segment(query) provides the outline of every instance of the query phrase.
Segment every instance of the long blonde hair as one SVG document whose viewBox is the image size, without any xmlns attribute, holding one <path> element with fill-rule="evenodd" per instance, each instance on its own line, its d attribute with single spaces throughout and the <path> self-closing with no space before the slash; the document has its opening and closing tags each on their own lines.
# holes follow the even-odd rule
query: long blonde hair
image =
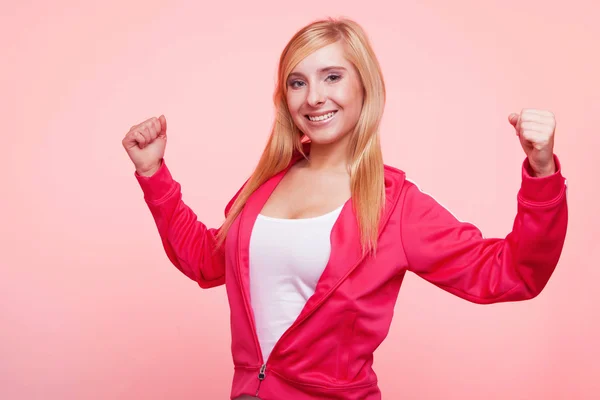
<svg viewBox="0 0 600 400">
<path fill-rule="evenodd" d="M 311 53 L 330 44 L 340 41 L 346 49 L 346 57 L 358 71 L 364 90 L 364 101 L 359 119 L 350 137 L 350 156 L 351 196 L 358 223 L 363 253 L 376 251 L 380 219 L 385 200 L 384 169 L 379 136 L 379 127 L 385 104 L 385 86 L 380 66 L 367 36 L 361 26 L 355 22 L 346 18 L 336 19 L 328 18 L 313 22 L 297 32 L 288 43 L 280 56 L 277 83 L 273 97 L 276 113 L 270 136 L 256 168 L 233 203 L 217 235 L 219 247 L 224 242 L 229 228 L 240 213 L 251 194 L 269 179 L 286 168 L 292 160 L 295 151 L 305 157 L 303 150 L 303 135 L 294 123 L 288 109 L 286 98 L 287 90 L 287 78 L 297 64 Z"/>
</svg>

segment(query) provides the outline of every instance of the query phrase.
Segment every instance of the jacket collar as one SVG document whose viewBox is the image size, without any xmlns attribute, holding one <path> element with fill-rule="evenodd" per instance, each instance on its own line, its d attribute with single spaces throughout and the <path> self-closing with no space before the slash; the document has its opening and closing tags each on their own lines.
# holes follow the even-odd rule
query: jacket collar
<svg viewBox="0 0 600 400">
<path fill-rule="evenodd" d="M 364 258 L 360 241 L 360 236 L 351 198 L 344 205 L 337 220 L 333 226 L 331 234 L 331 249 L 330 258 L 317 284 L 314 295 L 310 297 L 291 329 L 311 315 L 360 263 Z M 252 230 L 255 222 L 264 205 L 285 174 L 302 156 L 298 153 L 293 156 L 291 163 L 282 171 L 271 178 L 256 190 L 248 199 L 240 215 L 240 224 L 238 232 L 238 247 L 239 255 L 238 272 L 242 280 L 242 289 L 245 293 L 245 298 L 249 300 L 249 249 Z M 405 179 L 405 174 L 401 171 L 386 165 L 384 169 L 385 185 L 385 205 L 380 224 L 380 234 L 384 228 L 400 196 L 401 189 Z M 309 146 L 305 144 L 306 155 L 310 151 Z"/>
</svg>

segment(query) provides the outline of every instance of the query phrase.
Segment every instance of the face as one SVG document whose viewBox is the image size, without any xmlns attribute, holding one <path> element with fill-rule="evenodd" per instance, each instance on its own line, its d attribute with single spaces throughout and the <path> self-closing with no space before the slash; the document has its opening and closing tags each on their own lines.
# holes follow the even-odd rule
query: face
<svg viewBox="0 0 600 400">
<path fill-rule="evenodd" d="M 303 133 L 310 138 L 312 143 L 323 144 L 328 144 L 339 141 L 347 137 L 358 121 L 362 107 L 363 99 L 363 88 L 358 73 L 352 64 L 345 58 L 343 45 L 337 41 L 314 52 L 302 60 L 291 73 L 287 81 L 287 99 L 288 107 L 294 122 Z"/>
</svg>

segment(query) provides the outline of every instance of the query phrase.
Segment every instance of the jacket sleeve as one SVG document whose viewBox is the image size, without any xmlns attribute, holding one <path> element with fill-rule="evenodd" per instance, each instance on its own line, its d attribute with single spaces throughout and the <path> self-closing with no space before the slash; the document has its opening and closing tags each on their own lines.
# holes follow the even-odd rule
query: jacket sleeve
<svg viewBox="0 0 600 400">
<path fill-rule="evenodd" d="M 223 247 L 216 251 L 216 237 L 218 229 L 208 228 L 198 220 L 196 214 L 182 201 L 182 193 L 180 184 L 173 179 L 163 158 L 160 168 L 151 177 L 145 177 L 133 172 L 144 194 L 144 199 L 155 221 L 166 254 L 171 262 L 185 275 L 199 284 L 203 288 L 209 288 L 225 284 L 225 259 Z M 236 195 L 228 204 L 225 210 L 226 215 L 240 191 Z"/>
<path fill-rule="evenodd" d="M 413 184 L 409 183 L 405 196 L 402 213 L 401 238 L 409 270 L 442 289 L 471 302 L 482 304 L 524 300 L 534 298 L 543 290 L 558 263 L 566 236 L 568 216 L 566 194 L 566 181 L 562 175 L 558 158 L 554 156 L 557 170 L 553 175 L 535 178 L 527 160 L 522 164 L 522 184 L 517 196 L 518 207 L 512 230 L 505 238 L 484 238 L 479 230 L 474 225 L 457 220 L 453 215 L 430 196 L 422 192 Z"/>
</svg>

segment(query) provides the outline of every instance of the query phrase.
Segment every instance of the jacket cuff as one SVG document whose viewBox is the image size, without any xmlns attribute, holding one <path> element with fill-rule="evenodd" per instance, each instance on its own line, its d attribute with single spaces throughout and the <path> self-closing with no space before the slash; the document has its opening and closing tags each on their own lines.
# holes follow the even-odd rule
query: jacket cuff
<svg viewBox="0 0 600 400">
<path fill-rule="evenodd" d="M 556 167 L 556 172 L 551 175 L 543 177 L 535 177 L 527 158 L 524 161 L 522 165 L 522 183 L 520 191 L 520 195 L 525 201 L 541 203 L 551 201 L 558 198 L 562 193 L 567 183 L 562 174 L 561 167 L 558 157 L 554 154 L 553 156 Z"/>
<path fill-rule="evenodd" d="M 151 176 L 142 176 L 135 171 L 134 174 L 144 194 L 145 200 L 153 202 L 160 200 L 172 191 L 173 186 L 177 183 L 173 179 L 170 172 L 163 158 L 160 168 Z"/>
</svg>

